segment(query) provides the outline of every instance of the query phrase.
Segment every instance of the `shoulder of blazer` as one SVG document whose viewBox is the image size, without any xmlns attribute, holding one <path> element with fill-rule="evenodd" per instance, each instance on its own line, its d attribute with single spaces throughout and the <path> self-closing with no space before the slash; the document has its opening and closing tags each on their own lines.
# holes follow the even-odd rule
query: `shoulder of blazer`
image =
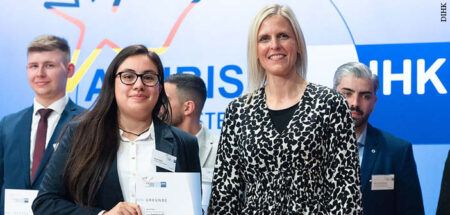
<svg viewBox="0 0 450 215">
<path fill-rule="evenodd" d="M 76 120 L 72 120 L 68 122 L 67 123 L 62 129 L 59 135 L 57 143 L 59 144 L 63 138 L 67 135 L 70 137 L 69 140 L 74 134 L 74 133 L 78 127 L 80 123 L 80 121 Z M 69 144 L 68 142 L 67 144 Z"/>
<path fill-rule="evenodd" d="M 76 116 L 78 114 L 80 114 L 86 111 L 86 109 L 76 104 L 69 98 L 69 100 L 65 108 L 65 110 L 72 111 L 70 112 L 75 112 Z"/>
<path fill-rule="evenodd" d="M 173 134 L 169 126 L 160 120 L 158 119 L 153 119 L 154 129 L 156 142 L 157 141 L 161 139 L 165 139 L 170 140 L 174 138 Z"/>
<path fill-rule="evenodd" d="M 168 140 L 176 138 L 176 139 L 180 140 L 181 143 L 195 141 L 196 139 L 195 137 L 190 134 L 183 131 L 175 127 L 169 125 L 165 123 L 158 119 L 154 119 L 155 134 L 157 141 L 159 138 L 163 138 L 167 140 Z"/>
<path fill-rule="evenodd" d="M 196 137 L 178 128 L 174 127 L 171 126 L 170 128 L 176 137 L 177 135 L 178 137 L 186 142 L 191 142 L 196 141 Z"/>
<path fill-rule="evenodd" d="M 4 145 L 7 138 L 16 137 L 21 136 L 26 143 L 25 136 L 29 136 L 31 132 L 31 128 L 33 111 L 33 106 L 31 106 L 14 113 L 10 114 L 3 117 L 0 121 L 0 145 Z M 18 127 L 22 131 L 17 131 Z"/>
<path fill-rule="evenodd" d="M 30 122 L 33 112 L 33 106 L 30 106 L 26 108 L 14 113 L 9 114 L 3 117 L 1 121 L 6 123 L 7 122 L 12 122 L 19 121 L 24 117 L 30 117 Z"/>
<path fill-rule="evenodd" d="M 368 124 L 367 133 L 367 138 L 372 138 L 378 143 L 380 143 L 384 145 L 389 148 L 394 149 L 406 148 L 411 146 L 411 143 L 405 140 L 395 136 L 394 135 L 390 133 L 374 127 L 372 125 Z"/>
</svg>

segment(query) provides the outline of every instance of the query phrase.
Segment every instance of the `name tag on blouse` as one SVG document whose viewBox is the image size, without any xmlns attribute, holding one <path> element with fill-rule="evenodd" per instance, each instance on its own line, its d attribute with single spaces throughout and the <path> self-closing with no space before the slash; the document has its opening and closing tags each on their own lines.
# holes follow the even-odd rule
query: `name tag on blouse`
<svg viewBox="0 0 450 215">
<path fill-rule="evenodd" d="M 371 186 L 371 190 L 394 190 L 394 174 L 391 174 L 387 175 L 372 175 Z"/>
<path fill-rule="evenodd" d="M 173 172 L 175 172 L 176 162 L 177 158 L 176 157 L 166 153 L 158 150 L 154 150 L 153 153 L 152 163 L 156 166 L 157 166 L 170 171 Z"/>
</svg>

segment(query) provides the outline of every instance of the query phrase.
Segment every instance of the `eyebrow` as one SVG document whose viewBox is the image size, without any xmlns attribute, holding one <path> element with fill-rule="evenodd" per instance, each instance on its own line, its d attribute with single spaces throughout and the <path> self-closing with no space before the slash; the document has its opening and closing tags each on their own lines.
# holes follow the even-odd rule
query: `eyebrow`
<svg viewBox="0 0 450 215">
<path fill-rule="evenodd" d="M 369 91 L 361 91 L 363 92 L 359 92 L 359 94 L 373 94 L 373 92 Z M 342 90 L 344 90 L 349 91 L 355 93 L 353 92 L 357 92 L 355 90 L 348 88 L 342 88 Z"/>
<path fill-rule="evenodd" d="M 264 33 L 265 34 L 261 34 L 257 35 L 258 40 L 259 39 L 263 37 L 270 36 L 268 34 Z"/>
<path fill-rule="evenodd" d="M 140 73 L 143 74 L 148 73 L 152 73 L 156 75 L 157 75 L 159 74 L 155 71 L 150 69 L 151 70 L 145 70 Z M 125 69 L 119 72 L 130 72 L 137 73 L 135 70 L 131 69 Z"/>
<path fill-rule="evenodd" d="M 373 92 L 369 91 L 362 91 L 364 92 L 359 93 L 364 95 L 369 94 L 370 95 L 375 94 Z"/>
<path fill-rule="evenodd" d="M 28 65 L 33 64 L 37 64 L 41 63 L 45 64 L 50 63 L 59 63 L 56 61 L 47 60 L 43 62 L 33 61 L 31 61 L 27 63 Z"/>
<path fill-rule="evenodd" d="M 347 90 L 345 91 L 355 92 L 355 90 L 348 88 L 343 88 L 340 90 Z"/>
</svg>

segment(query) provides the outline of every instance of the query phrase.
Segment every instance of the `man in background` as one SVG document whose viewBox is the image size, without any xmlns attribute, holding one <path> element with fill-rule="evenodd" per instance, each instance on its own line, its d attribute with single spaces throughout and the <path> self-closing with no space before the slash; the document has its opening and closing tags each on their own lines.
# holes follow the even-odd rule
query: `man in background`
<svg viewBox="0 0 450 215">
<path fill-rule="evenodd" d="M 393 214 L 406 214 L 410 215 L 419 214 L 424 214 L 424 210 L 420 185 L 419 181 L 411 143 L 396 137 L 388 133 L 374 127 L 367 121 L 375 106 L 377 99 L 376 93 L 378 86 L 378 77 L 372 73 L 368 67 L 361 63 L 355 62 L 342 65 L 338 68 L 334 76 L 334 88 L 345 97 L 351 109 L 352 117 L 354 119 L 357 141 L 359 145 L 359 155 L 361 167 L 361 188 L 363 203 L 363 210 L 365 215 L 378 214 L 388 215 Z"/>
<path fill-rule="evenodd" d="M 206 87 L 204 81 L 200 78 L 191 74 L 175 74 L 168 77 L 165 81 L 164 87 L 171 106 L 171 115 L 172 115 L 170 124 L 179 128 L 197 137 L 199 148 L 199 156 L 202 169 L 202 186 L 203 190 L 202 201 L 202 206 L 205 212 L 206 211 L 209 203 L 211 188 L 212 176 L 214 168 L 216 157 L 218 143 L 216 139 L 208 129 L 201 124 L 200 118 L 206 99 Z"/>
<path fill-rule="evenodd" d="M 66 94 L 66 82 L 74 73 L 74 65 L 70 63 L 70 49 L 66 40 L 57 36 L 45 35 L 36 38 L 29 44 L 27 54 L 27 66 L 26 64 L 28 82 L 34 93 L 33 105 L 18 112 L 5 116 L 0 122 L 0 175 L 1 199 L 0 214 L 4 214 L 5 196 L 5 189 L 38 189 L 45 174 L 46 166 L 57 144 L 57 140 L 64 127 L 72 118 L 85 110 L 71 101 Z"/>
</svg>

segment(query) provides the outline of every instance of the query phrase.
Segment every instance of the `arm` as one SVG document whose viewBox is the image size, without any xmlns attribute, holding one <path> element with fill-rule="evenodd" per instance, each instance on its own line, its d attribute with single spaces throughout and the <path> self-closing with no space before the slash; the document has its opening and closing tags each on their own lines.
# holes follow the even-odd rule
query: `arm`
<svg viewBox="0 0 450 215">
<path fill-rule="evenodd" d="M 102 210 L 97 208 L 88 208 L 82 207 L 74 203 L 65 189 L 64 181 L 63 177 L 65 165 L 69 154 L 72 136 L 76 129 L 75 123 L 69 123 L 67 129 L 62 136 L 60 142 L 49 163 L 37 197 L 33 203 L 32 208 L 34 214 L 97 214 Z"/>
<path fill-rule="evenodd" d="M 238 139 L 238 131 L 239 123 L 241 122 L 236 113 L 238 113 L 237 108 L 233 108 L 233 101 L 226 110 L 218 149 L 217 153 L 217 157 L 212 184 L 212 189 L 211 198 L 209 206 L 209 214 L 239 214 L 243 205 L 243 192 L 245 186 L 241 177 L 241 169 L 239 160 Z"/>
<path fill-rule="evenodd" d="M 358 157 L 358 152 L 351 113 L 343 97 L 339 95 L 328 101 L 330 109 L 327 124 L 327 138 L 326 142 L 327 152 L 324 172 L 325 178 L 326 197 L 324 203 L 326 205 L 328 213 L 333 214 L 362 214 L 360 186 L 360 171 Z"/>
<path fill-rule="evenodd" d="M 421 189 L 416 166 L 414 158 L 412 149 L 412 145 L 408 142 L 407 147 L 403 147 L 402 155 L 398 155 L 403 159 L 399 161 L 399 166 L 397 172 L 395 183 L 395 193 L 397 202 L 396 205 L 396 214 L 409 214 L 413 215 L 418 214 L 424 214 L 424 210 Z"/>
</svg>

